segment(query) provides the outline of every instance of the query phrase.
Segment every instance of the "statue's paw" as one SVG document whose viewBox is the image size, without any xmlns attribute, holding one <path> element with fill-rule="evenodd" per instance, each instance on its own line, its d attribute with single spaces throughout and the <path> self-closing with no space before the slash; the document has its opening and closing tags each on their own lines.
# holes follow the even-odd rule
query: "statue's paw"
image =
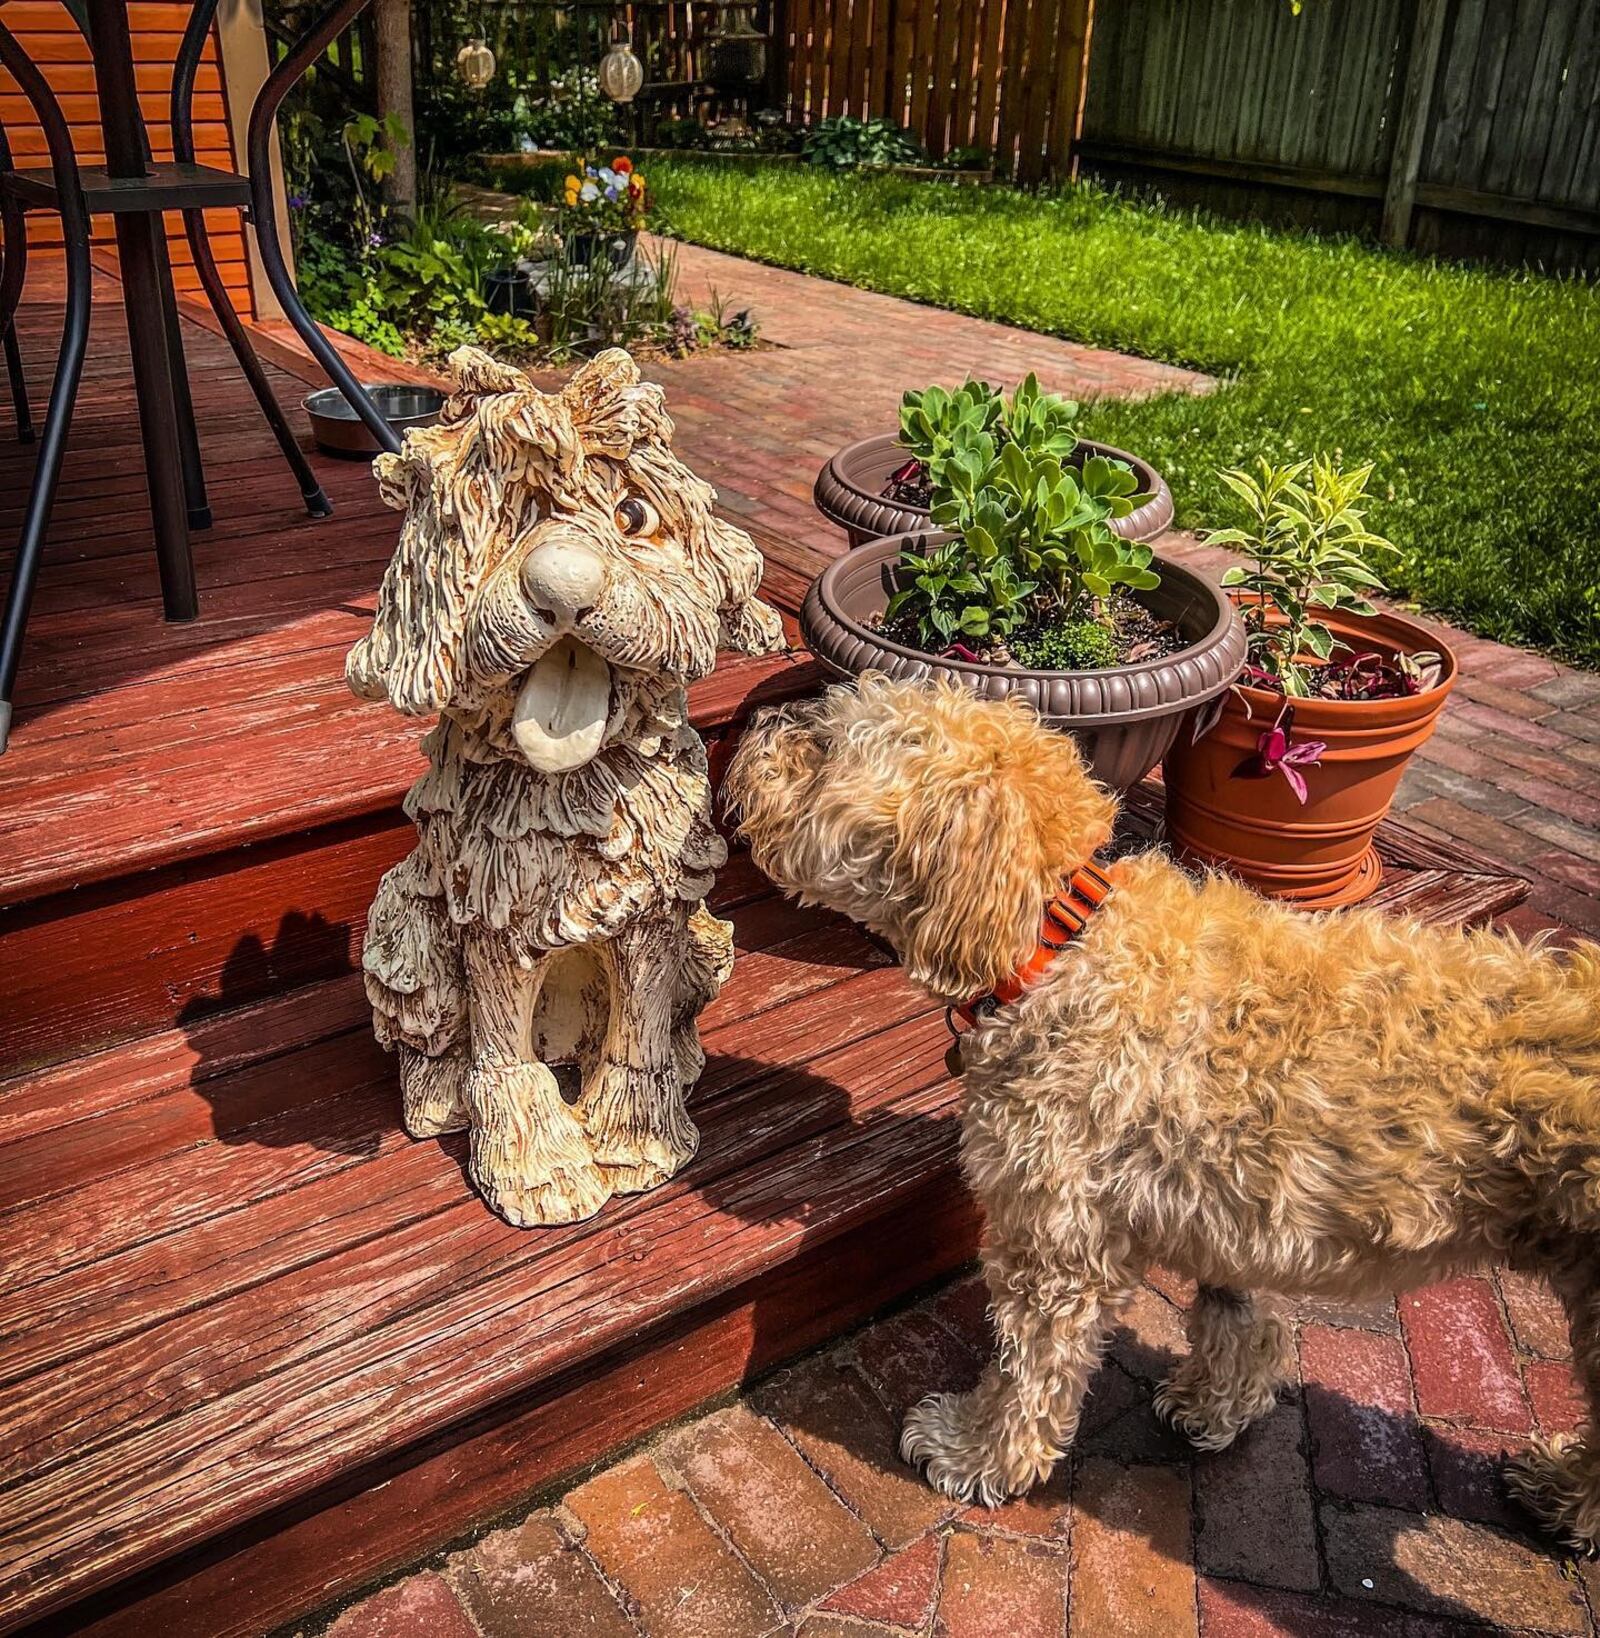
<svg viewBox="0 0 1600 1638">
<path fill-rule="evenodd" d="M 492 1210 L 517 1227 L 549 1226 L 582 1221 L 597 1214 L 613 1192 L 601 1170 L 591 1164 L 558 1166 L 543 1177 L 512 1182 L 500 1180 L 491 1183 L 474 1174 L 473 1181 Z"/>
</svg>

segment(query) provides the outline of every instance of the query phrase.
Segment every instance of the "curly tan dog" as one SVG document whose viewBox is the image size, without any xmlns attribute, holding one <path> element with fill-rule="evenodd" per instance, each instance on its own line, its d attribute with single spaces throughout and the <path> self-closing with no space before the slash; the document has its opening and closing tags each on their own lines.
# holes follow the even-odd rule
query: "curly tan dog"
<svg viewBox="0 0 1600 1638">
<path fill-rule="evenodd" d="M 712 823 L 706 753 L 688 718 L 687 684 L 712 672 L 720 646 L 758 654 L 782 647 L 779 617 L 756 597 L 763 561 L 749 537 L 713 515 L 713 492 L 674 456 L 662 394 L 621 350 L 604 351 L 553 395 L 474 348 L 451 355 L 454 389 L 437 427 L 408 434 L 403 451 L 376 462 L 384 499 L 407 514 L 369 634 L 351 651 L 346 672 L 355 692 L 440 721 L 423 742 L 431 766 L 405 799 L 420 834 L 416 849 L 384 877 L 370 916 L 362 960 L 379 1040 L 398 1049 L 406 1128 L 417 1138 L 470 1126 L 471 1178 L 494 1210 L 520 1226 L 587 1218 L 613 1193 L 644 1190 L 675 1174 L 699 1141 L 684 1102 L 704 1063 L 694 1021 L 732 967 L 732 931 L 702 901 L 727 850 Z M 552 1066 L 573 1066 L 581 1087 L 569 1107 Z"/>
<path fill-rule="evenodd" d="M 1191 1275 L 1201 1287 L 1189 1317 L 1190 1353 L 1159 1390 L 1158 1408 L 1202 1449 L 1221 1449 L 1269 1408 L 1290 1361 L 1288 1332 L 1252 1295 L 1261 1290 L 1355 1298 L 1424 1282 L 1461 1267 L 1501 1261 L 1549 1276 L 1564 1301 L 1593 1417 L 1600 1382 L 1600 948 L 1562 955 L 1487 932 L 1459 935 L 1356 910 L 1317 919 L 1276 905 L 1217 875 L 1196 879 L 1155 851 L 1110 866 L 1112 895 L 1034 986 L 964 1036 L 963 1167 L 987 1217 L 984 1263 L 1001 1348 L 972 1393 L 929 1397 L 908 1416 L 901 1448 L 945 1494 L 992 1504 L 1041 1480 L 1070 1444 L 1107 1329 L 1153 1262 Z M 1110 838 L 1115 802 L 1087 777 L 1071 738 L 1045 730 L 1027 710 L 978 701 L 961 690 L 869 678 L 762 718 L 749 730 L 728 780 L 756 861 L 790 894 L 854 917 L 893 943 L 909 976 L 944 1001 L 990 992 L 1033 951 L 1042 903 Z M 1580 1438 L 1543 1442 L 1511 1467 L 1513 1488 L 1547 1525 L 1586 1549 L 1600 1541 L 1600 1445 L 1593 1420 Z"/>
</svg>

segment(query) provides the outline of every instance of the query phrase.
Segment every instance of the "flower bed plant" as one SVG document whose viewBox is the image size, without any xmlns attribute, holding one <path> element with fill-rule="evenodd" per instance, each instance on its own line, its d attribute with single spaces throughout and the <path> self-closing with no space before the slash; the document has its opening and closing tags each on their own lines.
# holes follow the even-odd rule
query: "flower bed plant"
<svg viewBox="0 0 1600 1638">
<path fill-rule="evenodd" d="M 383 154 L 384 133 L 352 120 L 345 137 L 354 196 L 336 208 L 298 199 L 296 245 L 301 292 L 316 318 L 390 355 L 436 365 L 463 343 L 477 342 L 518 363 L 558 363 L 611 344 L 678 356 L 707 346 L 751 347 L 757 339 L 753 319 L 721 299 L 693 309 L 678 300 L 676 256 L 670 242 L 650 251 L 635 250 L 635 234 L 648 220 L 650 197 L 644 178 L 625 155 L 604 163 L 574 160 L 557 201 L 523 199 L 495 220 L 484 220 L 463 198 L 429 179 L 425 202 L 409 217 L 385 210 L 370 189 L 380 175 L 371 156 Z"/>
</svg>

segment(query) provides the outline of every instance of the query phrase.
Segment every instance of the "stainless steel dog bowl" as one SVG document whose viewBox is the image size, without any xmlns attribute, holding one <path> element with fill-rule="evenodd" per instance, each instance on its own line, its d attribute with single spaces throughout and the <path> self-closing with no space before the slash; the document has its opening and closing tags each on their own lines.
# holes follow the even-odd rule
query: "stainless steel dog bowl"
<svg viewBox="0 0 1600 1638">
<path fill-rule="evenodd" d="M 335 455 L 371 458 L 379 452 L 377 442 L 338 388 L 330 387 L 313 392 L 303 401 L 317 446 L 324 451 Z M 409 428 L 427 426 L 436 422 L 447 395 L 440 389 L 416 384 L 362 384 L 387 422 L 402 436 Z"/>
</svg>

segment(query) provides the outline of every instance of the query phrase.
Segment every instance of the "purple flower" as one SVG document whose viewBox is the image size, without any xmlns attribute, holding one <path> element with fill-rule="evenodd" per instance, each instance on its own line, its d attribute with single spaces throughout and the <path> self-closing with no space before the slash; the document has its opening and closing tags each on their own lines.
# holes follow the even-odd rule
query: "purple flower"
<svg viewBox="0 0 1600 1638">
<path fill-rule="evenodd" d="M 308 196 L 299 193 L 289 195 L 287 202 L 290 208 L 296 210 L 304 209 L 309 203 Z"/>
<path fill-rule="evenodd" d="M 385 242 L 384 237 L 380 232 L 374 230 L 368 233 L 367 243 L 370 248 L 377 248 L 382 246 Z"/>
<path fill-rule="evenodd" d="M 1256 751 L 1242 760 L 1233 771 L 1234 778 L 1266 778 L 1276 771 L 1281 773 L 1302 806 L 1308 800 L 1308 787 L 1300 768 L 1317 765 L 1326 747 L 1326 742 L 1304 741 L 1298 744 L 1291 744 L 1295 708 L 1286 702 L 1276 721 L 1259 736 Z"/>
</svg>

